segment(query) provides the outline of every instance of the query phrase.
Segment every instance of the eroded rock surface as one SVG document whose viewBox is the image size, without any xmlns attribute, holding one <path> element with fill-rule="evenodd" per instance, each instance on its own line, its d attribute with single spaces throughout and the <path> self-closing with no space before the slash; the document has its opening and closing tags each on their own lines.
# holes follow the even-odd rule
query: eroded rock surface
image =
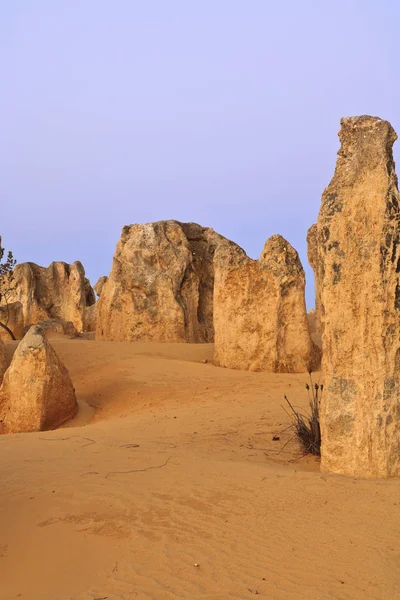
<svg viewBox="0 0 400 600">
<path fill-rule="evenodd" d="M 1 383 L 6 370 L 6 362 L 5 347 L 3 342 L 1 338 L 0 339 L 0 385 Z"/>
<path fill-rule="evenodd" d="M 64 321 L 60 319 L 49 319 L 41 321 L 35 324 L 28 324 L 24 329 L 24 335 L 35 325 L 37 325 L 47 337 L 58 336 L 65 336 L 74 337 L 79 334 L 71 321 Z"/>
<path fill-rule="evenodd" d="M 389 122 L 377 118 L 363 116 L 342 119 L 339 136 L 341 143 L 333 178 L 323 194 L 318 221 L 318 282 L 322 321 L 323 365 L 325 387 L 321 418 L 322 436 L 322 470 L 357 477 L 384 477 L 400 475 L 400 202 L 392 151 L 392 146 L 397 136 Z"/>
<path fill-rule="evenodd" d="M 34 325 L 24 337 L 16 349 L 11 363 L 4 376 L 2 385 L 0 389 L 0 417 L 3 432 L 29 432 L 56 428 L 76 414 L 78 407 L 73 386 L 67 370 L 61 361 L 40 327 Z"/>
<path fill-rule="evenodd" d="M 95 292 L 90 283 L 89 279 L 85 277 L 84 279 L 85 297 L 85 306 L 87 307 L 93 305 L 96 301 L 96 297 Z"/>
<path fill-rule="evenodd" d="M 307 319 L 310 333 L 312 341 L 320 348 L 322 349 L 322 344 L 320 324 L 316 317 L 316 313 L 314 309 L 311 309 L 307 314 Z"/>
<path fill-rule="evenodd" d="M 85 307 L 95 302 L 95 296 L 90 284 L 86 278 L 84 268 L 80 262 L 76 262 L 71 265 L 61 262 L 52 262 L 48 268 L 38 266 L 33 263 L 24 263 L 17 265 L 14 271 L 14 278 L 15 290 L 12 295 L 12 302 L 20 302 L 22 306 L 24 326 L 33 323 L 54 318 L 72 322 L 77 330 L 81 331 L 83 327 L 83 318 Z"/>
<path fill-rule="evenodd" d="M 90 306 L 86 307 L 84 312 L 83 327 L 84 332 L 96 332 L 97 316 L 98 304 L 97 302 Z"/>
<path fill-rule="evenodd" d="M 212 230 L 193 223 L 180 223 L 176 221 L 163 221 L 154 223 L 125 226 L 114 256 L 112 270 L 109 278 L 102 289 L 98 305 L 96 339 L 113 340 L 180 342 L 212 342 L 214 338 L 213 315 L 214 253 L 220 243 L 227 240 Z"/>
<path fill-rule="evenodd" d="M 314 272 L 315 296 L 315 308 L 312 319 L 313 331 L 314 334 L 321 334 L 320 299 L 320 294 L 318 276 L 318 264 L 319 260 L 318 251 L 318 228 L 316 223 L 309 228 L 307 235 L 308 261 Z"/>
<path fill-rule="evenodd" d="M 24 333 L 24 325 L 23 308 L 21 302 L 12 302 L 7 305 L 0 305 L 0 321 L 5 324 L 13 333 L 16 339 L 21 339 Z M 3 341 L 12 339 L 9 334 L 5 329 L 0 327 L 0 337 Z"/>
<path fill-rule="evenodd" d="M 214 322 L 215 332 L 215 363 L 221 366 L 254 371 L 287 372 L 301 372 L 318 367 L 320 354 L 318 348 L 312 343 L 308 327 L 304 294 L 305 286 L 305 275 L 298 254 L 286 240 L 278 235 L 274 235 L 266 242 L 259 261 L 250 259 L 243 250 L 232 244 L 221 244 L 215 254 Z"/>
<path fill-rule="evenodd" d="M 104 286 L 108 279 L 108 276 L 101 276 L 97 281 L 93 288 L 99 298 L 101 295 L 101 293 Z"/>
</svg>

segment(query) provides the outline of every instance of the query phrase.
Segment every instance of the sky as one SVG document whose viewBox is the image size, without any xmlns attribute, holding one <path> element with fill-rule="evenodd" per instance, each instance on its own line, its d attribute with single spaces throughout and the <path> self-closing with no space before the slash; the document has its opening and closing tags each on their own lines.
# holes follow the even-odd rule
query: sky
<svg viewBox="0 0 400 600">
<path fill-rule="evenodd" d="M 241 245 L 252 258 L 258 258 L 268 236 L 281 233 L 299 252 L 307 277 L 307 307 L 314 305 L 313 276 L 307 261 L 306 231 L 317 219 L 322 192 L 332 177 L 339 145 L 337 136 L 342 116 L 368 114 L 387 119 L 400 133 L 400 89 L 398 32 L 400 23 L 400 0 L 57 0 L 0 0 L 0 235 L 7 250 L 11 249 L 19 262 L 30 261 L 46 266 L 53 260 L 82 261 L 91 282 L 110 271 L 114 251 L 123 225 L 169 219 L 197 222 L 210 227 Z"/>
</svg>

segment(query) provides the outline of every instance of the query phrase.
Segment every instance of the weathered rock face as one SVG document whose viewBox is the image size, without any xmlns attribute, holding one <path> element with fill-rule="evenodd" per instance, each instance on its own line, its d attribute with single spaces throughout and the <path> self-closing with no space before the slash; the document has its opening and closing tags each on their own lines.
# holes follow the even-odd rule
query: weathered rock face
<svg viewBox="0 0 400 600">
<path fill-rule="evenodd" d="M 321 413 L 322 443 L 322 470 L 357 477 L 384 477 L 400 475 L 400 200 L 391 148 L 397 136 L 389 123 L 377 118 L 365 116 L 342 119 L 340 137 L 341 145 L 333 178 L 323 195 L 318 221 L 318 275 L 322 322 L 323 364 L 325 388 Z"/>
<path fill-rule="evenodd" d="M 318 227 L 316 223 L 308 229 L 307 234 L 307 240 L 308 260 L 315 273 L 317 271 L 318 261 Z"/>
<path fill-rule="evenodd" d="M 96 331 L 98 302 L 90 306 L 86 307 L 84 312 L 83 327 L 83 332 L 94 332 Z"/>
<path fill-rule="evenodd" d="M 37 325 L 47 337 L 60 336 L 67 336 L 72 337 L 77 336 L 78 332 L 71 321 L 66 322 L 60 319 L 50 319 L 41 321 L 35 324 L 30 324 L 24 327 L 24 335 L 35 325 Z"/>
<path fill-rule="evenodd" d="M 307 314 L 308 325 L 312 341 L 320 348 L 322 348 L 322 343 L 320 325 L 317 321 L 316 314 L 315 310 L 311 309 Z"/>
<path fill-rule="evenodd" d="M 314 309 L 312 309 L 307 313 L 307 317 L 309 328 L 311 334 L 315 334 L 316 330 L 316 314 Z"/>
<path fill-rule="evenodd" d="M 5 324 L 9 327 L 13 333 L 16 339 L 20 339 L 23 337 L 24 325 L 23 308 L 21 302 L 12 302 L 8 305 L 0 305 L 0 321 Z M 0 327 L 0 337 L 3 341 L 12 339 L 7 331 Z"/>
<path fill-rule="evenodd" d="M 76 262 L 71 265 L 61 262 L 53 262 L 48 268 L 41 267 L 33 263 L 23 263 L 16 266 L 14 273 L 15 290 L 11 300 L 21 302 L 23 309 L 23 326 L 33 323 L 54 318 L 72 322 L 78 331 L 82 331 L 84 311 L 87 305 L 95 302 L 95 295 L 85 275 L 84 268 L 80 262 Z"/>
<path fill-rule="evenodd" d="M 85 291 L 85 307 L 93 305 L 96 301 L 96 297 L 95 292 L 91 285 L 89 280 L 85 277 L 84 281 Z"/>
<path fill-rule="evenodd" d="M 93 288 L 99 298 L 101 295 L 101 293 L 104 286 L 108 279 L 108 276 L 101 276 L 93 287 Z"/>
<path fill-rule="evenodd" d="M 25 336 L 17 348 L 11 363 L 5 374 L 0 391 L 0 418 L 4 432 L 23 432 L 38 431 L 55 428 L 75 415 L 78 408 L 73 387 L 67 370 L 44 335 L 40 327 L 34 326 Z"/>
<path fill-rule="evenodd" d="M 98 305 L 96 339 L 111 340 L 133 340 L 176 342 L 212 342 L 214 337 L 213 319 L 214 255 L 216 247 L 226 240 L 211 229 L 192 223 L 180 223 L 176 221 L 163 221 L 154 223 L 124 227 L 113 261 L 112 271 L 102 290 Z"/>
<path fill-rule="evenodd" d="M 0 385 L 1 383 L 4 375 L 6 371 L 6 359 L 4 343 L 0 337 Z"/>
<path fill-rule="evenodd" d="M 288 242 L 278 235 L 274 235 L 266 242 L 259 261 L 249 259 L 242 250 L 232 244 L 221 244 L 215 255 L 214 321 L 215 333 L 215 363 L 225 367 L 255 371 L 286 372 L 301 372 L 317 368 L 319 361 L 319 351 L 311 341 L 307 320 L 304 294 L 305 286 L 305 275 L 298 255 Z"/>
<path fill-rule="evenodd" d="M 319 334 L 321 333 L 320 305 L 320 294 L 318 278 L 318 264 L 319 260 L 318 253 L 318 228 L 316 223 L 309 228 L 307 235 L 308 261 L 314 272 L 315 296 L 315 311 L 313 317 L 313 321 L 314 333 Z"/>
</svg>

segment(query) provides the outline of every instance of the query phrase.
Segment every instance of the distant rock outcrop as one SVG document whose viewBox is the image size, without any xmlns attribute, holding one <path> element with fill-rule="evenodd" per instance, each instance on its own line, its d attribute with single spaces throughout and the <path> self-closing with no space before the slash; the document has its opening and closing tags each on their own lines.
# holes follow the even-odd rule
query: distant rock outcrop
<svg viewBox="0 0 400 600">
<path fill-rule="evenodd" d="M 86 307 L 84 311 L 83 326 L 83 332 L 95 332 L 96 330 L 97 318 L 98 302 L 90 306 Z"/>
<path fill-rule="evenodd" d="M 108 279 L 108 276 L 101 276 L 97 281 L 93 288 L 99 298 L 101 295 L 101 293 L 104 286 Z"/>
<path fill-rule="evenodd" d="M 47 336 L 57 335 L 73 337 L 79 334 L 71 321 L 64 321 L 60 319 L 49 319 L 41 321 L 35 324 L 29 324 L 24 328 L 24 334 L 26 334 L 33 325 L 36 325 L 41 328 L 42 332 Z"/>
<path fill-rule="evenodd" d="M 93 305 L 96 301 L 96 297 L 95 292 L 91 285 L 89 280 L 85 277 L 84 281 L 85 293 L 85 306 L 89 306 Z"/>
<path fill-rule="evenodd" d="M 40 327 L 34 325 L 25 336 L 15 351 L 12 361 L 4 376 L 2 385 L 0 389 L 0 416 L 2 432 L 30 432 L 56 428 L 76 414 L 78 407 L 73 386 L 67 370 L 46 338 Z"/>
<path fill-rule="evenodd" d="M 41 267 L 33 263 L 23 263 L 16 266 L 14 270 L 14 279 L 15 289 L 12 296 L 11 302 L 21 302 L 23 315 L 23 326 L 54 318 L 66 321 L 71 321 L 77 330 L 81 331 L 83 327 L 83 319 L 85 308 L 95 302 L 95 296 L 89 282 L 85 277 L 85 272 L 81 262 L 76 262 L 71 265 L 61 262 L 53 262 L 48 268 Z"/>
<path fill-rule="evenodd" d="M 322 470 L 357 477 L 387 477 L 400 475 L 400 198 L 391 147 L 398 136 L 387 121 L 367 116 L 342 119 L 339 136 L 341 143 L 333 179 L 324 192 L 318 220 L 318 285 L 321 307 L 324 381 L 325 385 L 321 414 L 322 446 Z"/>
<path fill-rule="evenodd" d="M 304 294 L 305 290 L 305 276 L 298 254 L 286 240 L 278 235 L 274 235 L 266 242 L 259 261 L 250 259 L 243 250 L 232 244 L 221 244 L 215 254 L 214 322 L 215 332 L 215 361 L 219 366 L 256 371 L 285 372 L 302 372 L 315 369 L 319 365 L 320 354 L 319 349 L 312 343 L 308 327 Z"/>
<path fill-rule="evenodd" d="M 322 348 L 322 343 L 321 334 L 320 323 L 317 319 L 315 310 L 311 309 L 307 314 L 307 319 L 311 338 L 316 345 L 320 348 Z"/>
<path fill-rule="evenodd" d="M 124 227 L 114 257 L 110 277 L 103 287 L 98 304 L 96 339 L 111 340 L 182 342 L 212 342 L 214 338 L 213 316 L 214 254 L 219 244 L 228 240 L 211 229 L 192 223 L 180 223 L 176 221 L 162 221 L 154 223 L 133 225 Z"/>
<path fill-rule="evenodd" d="M 313 270 L 314 274 L 315 296 L 315 309 L 313 317 L 313 326 L 314 330 L 313 333 L 317 334 L 321 334 L 321 318 L 320 314 L 321 308 L 319 283 L 318 278 L 318 265 L 319 261 L 318 250 L 318 229 L 316 223 L 309 228 L 307 235 L 308 261 Z"/>
</svg>

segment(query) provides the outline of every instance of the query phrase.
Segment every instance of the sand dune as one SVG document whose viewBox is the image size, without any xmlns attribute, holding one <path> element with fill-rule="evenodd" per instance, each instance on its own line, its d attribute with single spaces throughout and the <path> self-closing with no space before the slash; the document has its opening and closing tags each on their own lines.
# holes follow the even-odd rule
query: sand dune
<svg viewBox="0 0 400 600">
<path fill-rule="evenodd" d="M 53 339 L 53 343 L 70 372 L 82 410 L 64 429 L 43 433 L 0 436 L 0 598 L 6 600 L 95 600 L 250 599 L 256 596 L 269 599 L 394 599 L 400 597 L 400 481 L 364 481 L 320 474 L 316 459 L 302 458 L 294 441 L 284 447 L 291 433 L 281 432 L 279 442 L 271 438 L 286 427 L 287 418 L 281 406 L 284 392 L 298 405 L 305 405 L 305 376 L 242 372 L 216 368 L 211 363 L 212 345 L 119 343 Z M 14 344 L 6 344 L 10 357 Z"/>
</svg>

